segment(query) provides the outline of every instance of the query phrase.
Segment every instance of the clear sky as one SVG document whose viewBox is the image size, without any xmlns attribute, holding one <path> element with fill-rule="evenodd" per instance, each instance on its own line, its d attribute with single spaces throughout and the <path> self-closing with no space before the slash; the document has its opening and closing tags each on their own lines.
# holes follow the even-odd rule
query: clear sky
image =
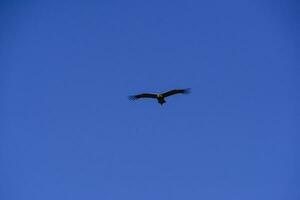
<svg viewBox="0 0 300 200">
<path fill-rule="evenodd" d="M 216 0 L 208 1 L 192 0 L 184 1 L 174 0 L 170 1 L 162 0 L 143 1 L 139 0 L 59 1 L 1 1 L 0 8 L 0 200 L 7 200 L 118 200 L 122 199 L 141 200 L 300 200 L 299 123 L 299 53 L 299 14 L 300 2 L 295 0 Z M 154 100 L 129 101 L 127 96 L 141 92 L 161 92 L 169 89 L 192 87 L 192 94 L 171 96 L 162 107 Z"/>
</svg>

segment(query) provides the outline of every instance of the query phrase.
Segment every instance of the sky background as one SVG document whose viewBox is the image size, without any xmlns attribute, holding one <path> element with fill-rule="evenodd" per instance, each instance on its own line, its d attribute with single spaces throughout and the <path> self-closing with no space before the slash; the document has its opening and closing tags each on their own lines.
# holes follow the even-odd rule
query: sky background
<svg viewBox="0 0 300 200">
<path fill-rule="evenodd" d="M 117 200 L 121 199 L 140 200 L 200 200 L 272 200 L 300 200 L 299 123 L 300 118 L 299 69 L 300 2 L 295 0 L 223 0 L 201 1 L 197 0 L 179 1 L 154 0 L 150 1 L 131 0 L 71 1 L 1 1 L 0 8 L 0 200 L 73 200 L 90 199 Z M 141 92 L 161 92 L 171 88 L 192 88 L 192 94 L 171 96 L 162 107 L 154 100 L 129 101 L 127 96 Z"/>
</svg>

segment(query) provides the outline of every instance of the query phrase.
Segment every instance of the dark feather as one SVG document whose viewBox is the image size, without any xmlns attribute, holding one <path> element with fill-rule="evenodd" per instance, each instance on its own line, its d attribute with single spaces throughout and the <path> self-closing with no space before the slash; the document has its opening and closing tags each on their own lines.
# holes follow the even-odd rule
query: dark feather
<svg viewBox="0 0 300 200">
<path fill-rule="evenodd" d="M 147 93 L 143 93 L 141 94 L 129 96 L 129 99 L 134 100 L 142 98 L 156 98 L 156 94 Z"/>
<path fill-rule="evenodd" d="M 167 97 L 175 94 L 186 94 L 190 93 L 190 89 L 188 88 L 186 89 L 176 89 L 168 91 L 169 92 L 162 93 L 163 97 Z"/>
</svg>

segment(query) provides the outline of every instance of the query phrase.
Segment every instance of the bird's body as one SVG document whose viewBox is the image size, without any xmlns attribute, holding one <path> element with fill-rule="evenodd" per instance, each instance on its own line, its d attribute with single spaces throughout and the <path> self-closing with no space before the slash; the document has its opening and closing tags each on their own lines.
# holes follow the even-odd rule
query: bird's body
<svg viewBox="0 0 300 200">
<path fill-rule="evenodd" d="M 175 90 L 171 90 L 164 93 L 143 93 L 131 96 L 128 97 L 132 100 L 136 100 L 142 98 L 153 98 L 157 99 L 158 103 L 162 105 L 165 103 L 166 103 L 165 98 L 172 95 L 181 93 L 182 94 L 186 94 L 190 92 L 190 89 L 173 89 Z"/>
<path fill-rule="evenodd" d="M 158 95 L 157 97 L 158 103 L 160 103 L 162 105 L 166 102 L 164 98 L 164 97 Z"/>
</svg>

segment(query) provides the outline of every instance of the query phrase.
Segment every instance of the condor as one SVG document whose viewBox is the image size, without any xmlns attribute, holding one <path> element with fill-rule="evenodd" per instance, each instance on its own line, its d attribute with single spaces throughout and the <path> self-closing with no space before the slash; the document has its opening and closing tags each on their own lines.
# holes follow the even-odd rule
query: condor
<svg viewBox="0 0 300 200">
<path fill-rule="evenodd" d="M 165 103 L 166 103 L 165 98 L 171 96 L 171 95 L 180 94 L 186 94 L 190 93 L 190 89 L 188 88 L 186 89 L 175 89 L 162 93 L 143 93 L 135 95 L 129 96 L 129 99 L 132 100 L 136 100 L 142 98 L 150 98 L 157 99 L 158 103 L 162 105 Z"/>
</svg>

